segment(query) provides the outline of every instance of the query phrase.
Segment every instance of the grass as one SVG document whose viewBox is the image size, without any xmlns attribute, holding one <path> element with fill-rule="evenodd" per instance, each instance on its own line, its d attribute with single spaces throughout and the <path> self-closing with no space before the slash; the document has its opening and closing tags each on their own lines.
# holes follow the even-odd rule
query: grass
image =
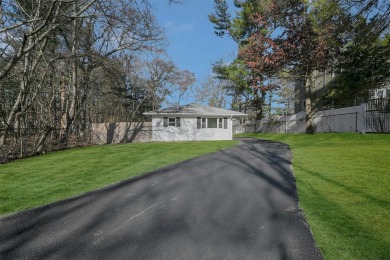
<svg viewBox="0 0 390 260">
<path fill-rule="evenodd" d="M 111 184 L 184 160 L 236 145 L 236 141 L 208 141 L 206 142 L 147 143 L 142 143 L 96 146 L 65 150 L 37 157 L 30 158 L 0 165 L 0 214 L 6 214 L 42 205 L 81 194 Z"/>
<path fill-rule="evenodd" d="M 317 134 L 313 135 L 295 134 L 288 135 L 266 134 L 248 134 L 244 136 L 278 141 L 289 144 L 293 153 L 293 164 L 301 206 L 305 213 L 318 245 L 326 259 L 389 259 L 390 253 L 390 135 L 334 134 Z"/>
</svg>

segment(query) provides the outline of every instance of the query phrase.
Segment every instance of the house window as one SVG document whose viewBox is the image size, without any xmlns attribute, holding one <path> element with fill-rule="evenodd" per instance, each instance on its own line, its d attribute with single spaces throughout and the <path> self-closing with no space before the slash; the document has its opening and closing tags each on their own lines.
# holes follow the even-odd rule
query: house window
<svg viewBox="0 0 390 260">
<path fill-rule="evenodd" d="M 169 118 L 169 126 L 176 126 L 176 118 Z"/>
<path fill-rule="evenodd" d="M 207 123 L 206 118 L 202 118 L 202 128 L 207 128 L 207 124 L 206 121 Z"/>
<path fill-rule="evenodd" d="M 173 127 L 180 127 L 180 117 L 172 118 L 164 117 L 164 127 L 172 126 Z"/>
<path fill-rule="evenodd" d="M 223 119 L 222 118 L 218 118 L 218 128 L 223 128 Z"/>
<path fill-rule="evenodd" d="M 217 118 L 208 118 L 207 127 L 208 128 L 217 128 Z"/>
<path fill-rule="evenodd" d="M 228 129 L 228 118 L 205 118 L 197 117 L 197 129 L 208 128 Z"/>
</svg>

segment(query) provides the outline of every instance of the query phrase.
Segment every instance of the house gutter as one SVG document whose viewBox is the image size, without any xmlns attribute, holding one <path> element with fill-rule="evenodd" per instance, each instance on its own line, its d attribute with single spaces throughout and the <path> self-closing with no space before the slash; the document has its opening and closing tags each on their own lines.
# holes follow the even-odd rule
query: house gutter
<svg viewBox="0 0 390 260">
<path fill-rule="evenodd" d="M 179 116 L 198 117 L 230 117 L 232 120 L 232 118 L 241 117 L 246 117 L 249 115 L 245 114 L 240 115 L 226 114 L 198 114 L 180 113 L 144 113 L 145 116 Z"/>
</svg>

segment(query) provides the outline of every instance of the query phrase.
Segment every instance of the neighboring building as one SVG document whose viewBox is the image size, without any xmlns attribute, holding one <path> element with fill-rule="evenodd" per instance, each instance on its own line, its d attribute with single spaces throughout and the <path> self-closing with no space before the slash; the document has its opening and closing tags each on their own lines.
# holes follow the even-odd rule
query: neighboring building
<svg viewBox="0 0 390 260">
<path fill-rule="evenodd" d="M 315 71 L 313 72 L 314 80 L 314 86 L 312 89 L 312 102 L 317 101 L 318 103 L 318 99 L 322 97 L 326 91 L 328 91 L 330 83 L 334 78 L 335 77 L 334 73 L 332 73 Z M 304 111 L 305 111 L 306 93 L 306 86 L 310 83 L 308 82 L 307 81 L 305 85 L 302 80 L 298 80 L 295 85 L 296 99 L 294 107 L 294 112 L 297 113 Z"/>
<path fill-rule="evenodd" d="M 205 140 L 232 140 L 233 136 L 233 125 L 236 119 L 246 117 L 248 114 L 217 108 L 204 106 L 196 104 L 189 104 L 189 105 L 170 107 L 154 111 L 144 113 L 144 115 L 152 117 L 152 141 L 182 141 Z"/>
<path fill-rule="evenodd" d="M 384 98 L 385 99 L 389 99 L 390 97 L 390 86 L 388 86 L 383 88 L 371 90 L 369 94 L 370 99 L 380 99 Z"/>
<path fill-rule="evenodd" d="M 314 81 L 314 85 L 311 90 L 312 90 L 312 102 L 319 111 L 324 110 L 335 108 L 343 108 L 347 107 L 358 106 L 363 103 L 367 103 L 368 100 L 377 99 L 390 99 L 390 86 L 383 87 L 377 89 L 369 90 L 366 95 L 360 96 L 350 96 L 342 98 L 329 95 L 330 91 L 336 86 L 334 80 L 336 76 L 334 73 L 327 72 L 313 71 Z M 302 81 L 297 81 L 295 85 L 296 99 L 294 107 L 294 112 L 297 113 L 301 112 L 305 112 L 306 92 L 306 86 L 310 83 L 307 81 L 305 85 Z"/>
</svg>

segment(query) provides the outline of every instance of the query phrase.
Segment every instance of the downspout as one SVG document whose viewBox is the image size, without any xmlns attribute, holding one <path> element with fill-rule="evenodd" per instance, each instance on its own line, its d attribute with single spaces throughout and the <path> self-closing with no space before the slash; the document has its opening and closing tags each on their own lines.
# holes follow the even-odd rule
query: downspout
<svg viewBox="0 0 390 260">
<path fill-rule="evenodd" d="M 230 130 L 230 135 L 232 141 L 233 139 L 233 121 L 232 120 L 233 116 L 231 114 L 230 119 L 230 124 L 231 126 L 229 132 Z"/>
</svg>

